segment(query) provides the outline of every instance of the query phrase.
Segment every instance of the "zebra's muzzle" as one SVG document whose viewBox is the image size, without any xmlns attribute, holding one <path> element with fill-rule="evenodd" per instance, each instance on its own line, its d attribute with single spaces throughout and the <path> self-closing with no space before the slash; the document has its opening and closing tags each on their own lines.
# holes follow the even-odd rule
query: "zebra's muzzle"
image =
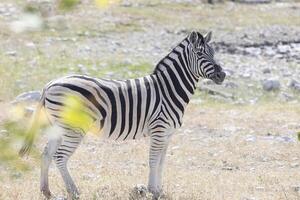
<svg viewBox="0 0 300 200">
<path fill-rule="evenodd" d="M 220 83 L 221 85 L 224 80 L 226 76 L 225 72 L 222 71 L 220 72 L 215 73 L 213 77 L 211 78 L 215 83 L 219 85 Z"/>
</svg>

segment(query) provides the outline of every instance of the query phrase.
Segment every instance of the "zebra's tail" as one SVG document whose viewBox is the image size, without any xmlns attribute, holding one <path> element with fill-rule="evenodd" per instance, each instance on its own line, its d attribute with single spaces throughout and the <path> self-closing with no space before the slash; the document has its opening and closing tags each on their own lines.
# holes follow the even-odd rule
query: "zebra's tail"
<svg viewBox="0 0 300 200">
<path fill-rule="evenodd" d="M 38 133 L 38 130 L 40 126 L 40 119 L 43 106 L 44 108 L 45 94 L 45 89 L 43 89 L 41 97 L 35 110 L 31 119 L 31 122 L 25 134 L 25 137 L 24 142 L 20 150 L 19 151 L 19 156 L 22 157 L 29 154 L 32 147 L 34 141 Z"/>
</svg>

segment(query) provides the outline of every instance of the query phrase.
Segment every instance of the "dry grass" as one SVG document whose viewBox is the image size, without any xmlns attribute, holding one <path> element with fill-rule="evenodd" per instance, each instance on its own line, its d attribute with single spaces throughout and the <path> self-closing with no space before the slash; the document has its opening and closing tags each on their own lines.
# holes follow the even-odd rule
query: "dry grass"
<svg viewBox="0 0 300 200">
<path fill-rule="evenodd" d="M 300 110 L 292 105 L 285 105 L 272 104 L 268 105 L 246 106 L 239 107 L 222 105 L 191 105 L 185 117 L 185 124 L 174 136 L 168 151 L 164 177 L 164 189 L 166 194 L 164 199 L 229 199 L 267 199 L 271 200 L 282 199 L 299 199 L 300 195 L 298 191 L 300 184 L 299 166 L 300 162 L 299 144 L 296 139 L 296 131 L 299 131 Z M 132 189 L 137 183 L 146 183 L 148 171 L 147 163 L 148 151 L 148 140 L 131 141 L 119 143 L 97 139 L 93 136 L 88 136 L 70 161 L 70 169 L 80 189 L 82 199 L 128 199 Z M 36 161 L 30 161 L 33 167 L 32 171 L 23 174 L 1 171 L 0 199 L 42 199 L 39 190 L 39 167 Z M 54 165 L 50 171 L 50 183 L 52 191 L 56 194 L 66 195 L 63 183 Z M 266 139 L 266 135 L 279 136 L 290 136 L 294 142 L 283 142 Z M 256 141 L 245 141 L 249 134 L 257 137 Z M 42 149 L 44 139 L 37 145 Z"/>
</svg>

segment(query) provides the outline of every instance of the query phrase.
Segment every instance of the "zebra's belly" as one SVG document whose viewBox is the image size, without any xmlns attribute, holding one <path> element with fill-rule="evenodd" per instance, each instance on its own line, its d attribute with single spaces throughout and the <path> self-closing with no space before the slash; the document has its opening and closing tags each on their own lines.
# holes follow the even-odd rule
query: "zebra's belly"
<svg viewBox="0 0 300 200">
<path fill-rule="evenodd" d="M 114 140 L 118 141 L 138 139 L 149 136 L 148 129 L 146 125 L 140 124 L 136 124 L 137 120 L 132 120 L 132 122 L 128 121 L 128 120 L 120 122 L 118 122 L 115 126 L 115 128 L 113 128 L 111 120 L 107 119 L 104 119 L 104 124 L 97 134 L 99 134 L 102 138 Z"/>
</svg>

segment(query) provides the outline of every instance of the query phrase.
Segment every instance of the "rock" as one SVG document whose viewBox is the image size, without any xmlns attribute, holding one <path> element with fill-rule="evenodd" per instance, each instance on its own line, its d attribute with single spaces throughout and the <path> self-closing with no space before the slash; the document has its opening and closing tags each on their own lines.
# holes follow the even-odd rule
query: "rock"
<svg viewBox="0 0 300 200">
<path fill-rule="evenodd" d="M 4 129 L 2 130 L 0 130 L 0 136 L 7 136 L 8 135 L 8 131 Z"/>
<path fill-rule="evenodd" d="M 266 79 L 268 80 L 264 80 L 262 84 L 263 85 L 263 89 L 266 91 L 275 91 L 280 89 L 280 82 L 276 79 Z"/>
<path fill-rule="evenodd" d="M 262 72 L 265 74 L 270 73 L 271 73 L 271 72 L 270 68 L 264 68 Z"/>
<path fill-rule="evenodd" d="M 251 74 L 249 72 L 245 72 L 241 74 L 241 77 L 249 79 L 247 78 L 251 78 Z"/>
<path fill-rule="evenodd" d="M 281 142 L 288 142 L 286 143 L 294 142 L 294 139 L 290 137 L 286 136 L 279 136 L 275 138 L 276 141 Z"/>
<path fill-rule="evenodd" d="M 265 55 L 270 56 L 274 56 L 276 54 L 275 50 L 271 47 L 265 47 L 264 51 Z"/>
<path fill-rule="evenodd" d="M 293 73 L 289 71 L 285 70 L 282 75 L 284 77 L 289 77 L 293 75 Z"/>
<path fill-rule="evenodd" d="M 290 187 L 294 190 L 292 191 L 299 192 L 300 190 L 300 186 L 298 185 L 294 185 Z"/>
<path fill-rule="evenodd" d="M 28 91 L 30 92 L 25 92 L 17 96 L 13 102 L 11 103 L 13 104 L 26 101 L 39 101 L 39 100 L 41 96 L 41 95 L 40 91 Z"/>
<path fill-rule="evenodd" d="M 299 163 L 292 163 L 289 165 L 293 168 L 295 168 L 299 167 Z"/>
<path fill-rule="evenodd" d="M 256 190 L 263 191 L 265 190 L 265 188 L 261 186 L 259 186 L 255 188 Z"/>
<path fill-rule="evenodd" d="M 245 48 L 244 52 L 245 50 L 245 54 L 248 54 L 257 56 L 261 54 L 261 49 L 259 48 L 252 47 L 249 47 Z"/>
<path fill-rule="evenodd" d="M 300 92 L 300 83 L 297 81 L 293 79 L 288 83 L 288 87 L 289 87 L 299 92 Z"/>
<path fill-rule="evenodd" d="M 247 135 L 245 140 L 248 142 L 255 142 L 256 140 L 256 136 L 252 135 Z"/>
<path fill-rule="evenodd" d="M 43 27 L 43 20 L 40 16 L 33 14 L 23 14 L 20 18 L 19 20 L 15 21 L 10 24 L 10 28 L 13 32 L 18 33 L 20 33 L 28 31 L 38 31 L 42 29 Z"/>
<path fill-rule="evenodd" d="M 225 166 L 221 168 L 223 169 L 222 170 L 232 171 L 233 169 L 233 167 L 229 166 Z"/>
<path fill-rule="evenodd" d="M 8 51 L 4 54 L 10 56 L 16 56 L 17 54 L 17 52 L 15 51 Z"/>
<path fill-rule="evenodd" d="M 288 45 L 278 45 L 277 48 L 278 48 L 278 52 L 282 54 L 285 54 L 291 51 L 291 47 Z"/>
</svg>

